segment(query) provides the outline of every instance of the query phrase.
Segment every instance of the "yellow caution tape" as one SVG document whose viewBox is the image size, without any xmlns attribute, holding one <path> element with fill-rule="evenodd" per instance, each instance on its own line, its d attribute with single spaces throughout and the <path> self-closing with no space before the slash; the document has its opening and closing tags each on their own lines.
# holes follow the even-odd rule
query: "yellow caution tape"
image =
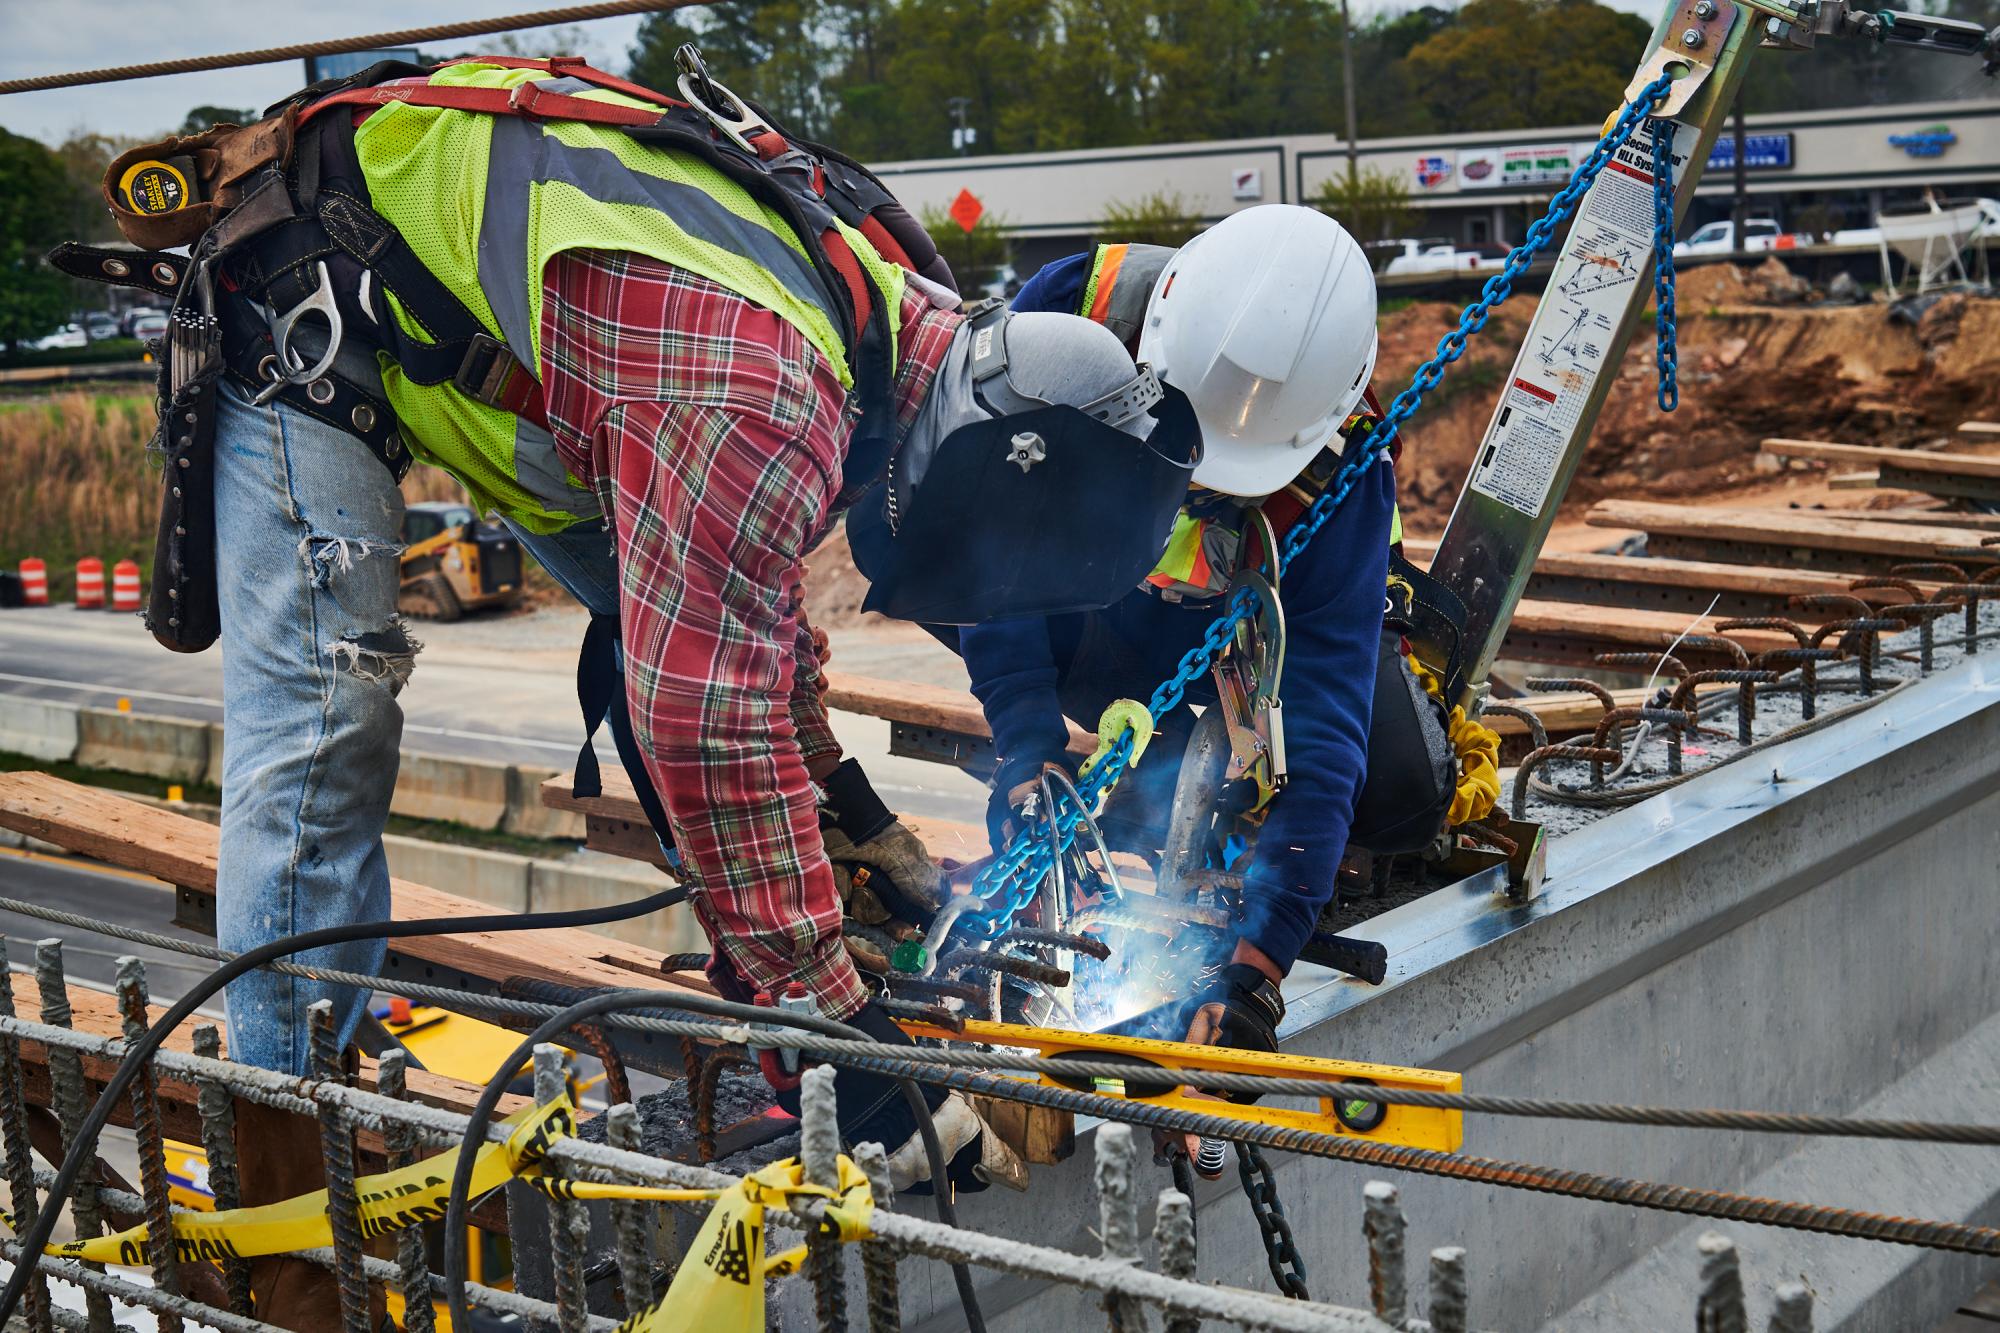
<svg viewBox="0 0 2000 1333">
<path fill-rule="evenodd" d="M 177 1213 L 171 1218 L 177 1255 L 182 1262 L 261 1256 L 331 1245 L 333 1237 L 326 1189 L 270 1204 L 211 1213 Z M 394 1171 L 358 1178 L 361 1232 L 370 1238 L 443 1218 L 452 1174 L 458 1153 L 455 1148 Z M 485 1143 L 476 1155 L 469 1197 L 482 1195 L 540 1162 L 555 1139 L 573 1132 L 574 1112 L 566 1097 L 550 1104 L 526 1107 L 502 1123 L 516 1127 L 504 1144 Z M 149 1264 L 149 1227 L 141 1225 L 113 1235 L 52 1245 L 45 1252 L 60 1257 L 126 1265 Z"/>
<path fill-rule="evenodd" d="M 1137 765 L 1154 734 L 1154 722 L 1146 705 L 1132 699 L 1118 699 L 1111 702 L 1100 716 L 1097 729 L 1098 743 L 1096 748 L 1080 767 L 1078 776 L 1087 778 L 1096 765 L 1109 754 L 1119 739 L 1129 727 L 1133 734 L 1131 750 L 1127 762 L 1130 767 Z"/>
<path fill-rule="evenodd" d="M 764 1209 L 806 1195 L 829 1199 L 823 1215 L 842 1242 L 866 1239 L 874 1204 L 865 1175 L 844 1155 L 840 1157 L 838 1189 L 806 1184 L 801 1164 L 795 1158 L 768 1166 L 726 1190 L 713 1192 L 717 1200 L 667 1292 L 656 1302 L 619 1324 L 620 1333 L 680 1333 L 684 1330 L 759 1329 L 765 1327 L 765 1280 L 794 1273 L 803 1263 L 807 1247 L 801 1246 L 767 1258 L 764 1252 Z M 653 1198 L 655 1194 L 624 1186 L 603 1186 L 604 1190 L 623 1191 L 623 1197 Z M 576 1197 L 612 1197 L 596 1193 Z"/>
</svg>

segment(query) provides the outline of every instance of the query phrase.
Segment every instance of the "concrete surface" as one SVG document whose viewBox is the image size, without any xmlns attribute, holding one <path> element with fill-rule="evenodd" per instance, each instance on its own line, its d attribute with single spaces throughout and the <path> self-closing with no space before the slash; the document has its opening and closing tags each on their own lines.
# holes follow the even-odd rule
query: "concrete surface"
<svg viewBox="0 0 2000 1333">
<path fill-rule="evenodd" d="M 1390 950 L 1390 979 L 1379 989 L 1304 968 L 1288 984 L 1287 1051 L 1460 1070 L 1469 1091 L 1611 1102 L 1852 1114 L 1893 1107 L 1939 1119 L 1995 1119 L 2000 966 L 1992 941 L 2000 874 L 2000 657 L 1988 654 L 1905 689 L 1882 707 L 1685 785 L 1554 842 L 1542 896 L 1516 907 L 1479 888 L 1446 890 L 1369 923 Z M 1689 1235 L 1713 1225 L 1737 1242 L 1751 1277 L 1752 1326 L 1761 1326 L 1775 1281 L 1803 1275 L 1822 1296 L 1818 1329 L 1899 1330 L 1935 1326 L 1978 1285 L 1979 1268 L 1958 1257 L 1740 1224 L 1693 1224 L 1675 1215 L 1401 1173 L 1412 1260 L 1445 1243 L 1467 1246 L 1475 1328 L 1687 1327 L 1694 1311 L 1696 1262 Z M 1905 1215 L 1990 1222 L 2000 1202 L 2000 1161 L 1988 1150 L 1833 1140 L 1467 1116 L 1466 1154 Z M 1368 1301 L 1358 1202 L 1373 1172 L 1330 1162 L 1272 1155 L 1315 1298 L 1357 1306 Z M 1062 1167 L 1040 1168 L 1027 1196 L 991 1191 L 959 1201 L 966 1224 L 1094 1253 L 1088 1146 Z M 1233 1174 L 1197 1189 L 1202 1277 L 1271 1289 L 1262 1248 Z M 1103 1314 L 1074 1293 L 989 1274 L 980 1282 L 995 1331 L 1095 1326 Z M 947 1272 L 922 1264 L 904 1273 L 911 1328 L 951 1329 L 961 1322 Z M 1164 1168 L 1143 1192 L 1168 1184 Z"/>
<path fill-rule="evenodd" d="M 31 700 L 7 700 L 8 706 L 0 709 L 0 749 L 51 762 L 67 762 L 74 759 L 79 741 L 79 723 L 75 706 Z"/>
<path fill-rule="evenodd" d="M 171 782 L 189 783 L 202 781 L 209 768 L 211 726 L 201 722 L 83 707 L 77 713 L 78 741 L 74 761 L 81 765 L 161 778 Z"/>
</svg>

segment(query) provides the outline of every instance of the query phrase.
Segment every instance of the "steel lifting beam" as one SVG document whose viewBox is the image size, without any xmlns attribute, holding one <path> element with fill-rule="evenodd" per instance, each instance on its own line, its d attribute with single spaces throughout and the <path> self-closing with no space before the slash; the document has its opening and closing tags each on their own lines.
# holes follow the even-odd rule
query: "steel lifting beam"
<svg viewBox="0 0 2000 1333">
<path fill-rule="evenodd" d="M 1184 1072 L 1190 1084 L 1199 1085 L 1202 1072 L 1226 1072 L 1430 1092 L 1462 1092 L 1462 1075 L 1451 1072 L 1275 1053 L 1264 1053 L 1100 1033 L 1086 1033 L 968 1019 L 958 1032 L 919 1022 L 898 1020 L 898 1024 L 910 1037 L 1030 1049 L 1045 1057 L 1105 1060 Z M 1228 1102 L 1190 1094 L 1187 1087 L 1156 1088 L 1081 1076 L 1068 1080 L 1044 1072 L 1034 1080 L 1047 1087 L 1062 1087 L 1244 1121 L 1448 1152 L 1458 1151 L 1463 1139 L 1461 1111 L 1320 1098 L 1317 1111 Z"/>
<path fill-rule="evenodd" d="M 1594 428 L 1642 311 L 1652 299 L 1653 200 L 1651 132 L 1643 127 L 1585 193 L 1430 569 L 1467 603 L 1464 641 L 1468 707 L 1477 706 L 1509 622 Z M 1759 31 L 1754 12 L 1733 0 L 1681 0 L 1668 9 L 1654 30 L 1650 55 L 1627 91 L 1628 100 L 1662 71 L 1686 69 L 1657 112 L 1674 120 L 1675 217 L 1684 216 L 1713 143 L 1725 122 Z"/>
</svg>

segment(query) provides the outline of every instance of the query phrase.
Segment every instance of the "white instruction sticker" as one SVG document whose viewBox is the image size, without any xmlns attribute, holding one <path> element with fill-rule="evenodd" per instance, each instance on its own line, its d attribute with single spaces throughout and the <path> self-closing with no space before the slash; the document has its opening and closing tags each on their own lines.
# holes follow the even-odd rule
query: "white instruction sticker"
<svg viewBox="0 0 2000 1333">
<path fill-rule="evenodd" d="M 1532 321 L 1506 391 L 1482 444 L 1472 473 L 1471 488 L 1532 518 L 1541 515 L 1593 386 L 1604 369 L 1618 323 L 1645 283 L 1650 283 L 1654 210 L 1651 134 L 1643 129 L 1609 162 L 1585 196 Z M 1676 126 L 1675 168 L 1684 160 L 1677 144 L 1692 141 L 1694 131 Z"/>
</svg>

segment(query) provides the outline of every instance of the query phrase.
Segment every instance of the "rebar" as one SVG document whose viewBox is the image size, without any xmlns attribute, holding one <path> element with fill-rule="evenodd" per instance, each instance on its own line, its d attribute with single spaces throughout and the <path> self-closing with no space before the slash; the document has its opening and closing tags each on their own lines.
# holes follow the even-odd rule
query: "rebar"
<svg viewBox="0 0 2000 1333">
<path fill-rule="evenodd" d="M 1828 636 L 1836 632 L 1843 633 L 1843 643 L 1853 642 L 1858 645 L 1857 660 L 1860 691 L 1864 697 L 1871 697 L 1876 689 L 1874 673 L 1877 660 L 1879 633 L 1899 633 L 1907 627 L 1903 623 L 1880 615 L 1849 620 L 1829 621 L 1815 631 L 1813 645 L 1820 648 Z"/>
<path fill-rule="evenodd" d="M 1556 760 L 1568 760 L 1593 763 L 1593 772 L 1600 771 L 1601 764 L 1618 762 L 1623 758 L 1620 751 L 1597 747 L 1568 744 L 1560 744 L 1542 747 L 1525 756 L 1517 768 L 1510 803 L 1510 816 L 1516 820 L 1525 820 L 1531 779 L 1537 768 Z"/>
<path fill-rule="evenodd" d="M 1964 582 L 1968 576 L 1964 567 L 1956 563 L 1944 562 L 1911 562 L 1890 566 L 1890 575 L 1929 581 Z"/>
<path fill-rule="evenodd" d="M 1632 651 L 1598 653 L 1593 660 L 1600 666 L 1634 668 L 1670 676 L 1678 680 L 1688 674 L 1690 669 L 1684 661 L 1670 653 L 1660 653 Z"/>
<path fill-rule="evenodd" d="M 234 1099 L 226 1085 L 214 1077 L 196 1077 L 197 1104 L 211 1196 L 218 1212 L 242 1207 L 241 1184 L 236 1150 Z M 252 1312 L 250 1267 L 246 1261 L 230 1255 L 221 1261 L 230 1309 L 235 1314 L 249 1316 Z M 220 1061 L 222 1045 L 220 1033 L 214 1024 L 204 1023 L 194 1028 L 192 1046 L 195 1056 Z"/>
<path fill-rule="evenodd" d="M 11 1207 L 16 1217 L 32 1217 L 39 1208 L 31 1146 L 28 1130 L 19 1039 L 10 1031 L 0 1032 L 0 1131 L 4 1131 L 5 1166 Z M 25 1294 L 27 1320 L 32 1333 L 48 1333 L 53 1324 L 47 1281 L 37 1274 Z M 17 1017 L 5 937 L 0 935 L 0 1017 L 11 1019 Z"/>
<path fill-rule="evenodd" d="M 836 1190 L 839 1183 L 838 1159 L 840 1147 L 837 1117 L 836 1070 L 826 1064 L 807 1069 L 801 1079 L 800 1161 L 806 1183 Z M 837 1232 L 824 1222 L 807 1233 L 808 1267 L 814 1290 L 815 1310 L 821 1329 L 828 1333 L 840 1333 L 847 1328 L 847 1308 L 843 1254 Z M 944 1182 L 934 1182 L 936 1188 L 949 1188 Z"/>
<path fill-rule="evenodd" d="M 1431 1250 L 1429 1276 L 1429 1317 L 1432 1333 L 1467 1333 L 1469 1297 L 1466 1268 L 1466 1251 L 1463 1247 L 1447 1246 Z"/>
<path fill-rule="evenodd" d="M 1811 1289 L 1801 1282 L 1793 1281 L 1779 1285 L 1774 1294 L 1774 1305 L 1769 1324 L 1769 1333 L 1813 1333 L 1813 1301 Z"/>
<path fill-rule="evenodd" d="M 1817 710 L 1817 662 L 1839 660 L 1840 654 L 1835 650 L 1808 646 L 1798 648 L 1769 650 L 1755 659 L 1759 668 L 1771 664 L 1796 666 L 1799 673 L 1798 691 L 1801 704 L 1801 720 L 1809 722 L 1815 718 Z"/>
<path fill-rule="evenodd" d="M 181 1294 L 170 1201 L 155 1070 L 148 1065 L 131 1084 L 132 1124 L 138 1155 L 141 1194 L 145 1203 L 144 1216 L 148 1231 L 147 1251 L 155 1285 L 166 1293 Z M 126 1042 L 137 1042 L 149 1025 L 144 965 L 138 957 L 124 954 L 115 961 L 115 990 Z M 159 1333 L 181 1333 L 182 1323 L 177 1314 L 163 1311 L 157 1315 Z"/>
<path fill-rule="evenodd" d="M 1688 633 L 1681 637 L 1680 643 L 1683 648 L 1704 648 L 1733 659 L 1739 668 L 1747 668 L 1750 664 L 1748 652 L 1741 644 L 1720 634 L 1698 633 Z"/>
<path fill-rule="evenodd" d="M 421 1227 L 406 1227 L 397 1233 L 397 1265 L 399 1273 L 399 1288 L 404 1300 L 404 1328 L 407 1333 L 433 1333 L 436 1323 L 424 1233 Z M 398 1100 L 407 1099 L 407 1053 L 398 1046 L 382 1054 L 377 1066 L 377 1091 L 383 1096 Z M 411 1166 L 419 1159 L 417 1135 L 409 1125 L 392 1121 L 383 1132 L 389 1169 L 396 1170 Z"/>
<path fill-rule="evenodd" d="M 1541 717 L 1534 711 L 1508 703 L 1489 701 L 1484 706 L 1484 715 L 1509 717 L 1521 722 L 1528 728 L 1530 739 L 1530 749 L 1540 749 L 1548 745 L 1548 735 Z"/>
<path fill-rule="evenodd" d="M 559 1333 L 586 1333 L 588 1322 L 587 1291 L 585 1273 L 589 1227 L 588 1206 L 574 1199 L 550 1198 L 548 1212 Z M 533 1055 L 534 1100 L 545 1106 L 559 1102 L 568 1095 L 569 1075 L 566 1052 L 558 1045 L 543 1043 L 535 1047 Z M 568 1174 L 558 1165 L 544 1165 L 549 1174 L 560 1177 Z"/>
<path fill-rule="evenodd" d="M 1140 1261 L 1140 1235 L 1136 1180 L 1136 1150 L 1130 1125 L 1105 1123 L 1096 1132 L 1093 1177 L 1099 1203 L 1099 1235 L 1104 1259 L 1138 1268 Z M 1104 1306 L 1112 1333 L 1143 1333 L 1146 1324 L 1142 1306 L 1128 1297 L 1108 1294 Z"/>
<path fill-rule="evenodd" d="M 1796 621 L 1786 617 L 1759 617 L 1731 618 L 1717 623 L 1717 630 L 1725 633 L 1740 630 L 1768 630 L 1787 633 L 1793 637 L 1801 649 L 1810 645 L 1809 631 Z"/>
<path fill-rule="evenodd" d="M 1700 1292 L 1698 1300 L 1696 1325 L 1698 1333 L 1747 1333 L 1747 1314 L 1738 1256 L 1734 1244 L 1719 1233 L 1711 1231 L 1702 1234 L 1696 1243 L 1700 1258 Z"/>
<path fill-rule="evenodd" d="M 1598 699 L 1604 710 L 1608 711 L 1617 706 L 1615 698 L 1609 690 L 1599 683 L 1584 677 L 1536 677 L 1526 679 L 1523 683 L 1526 689 L 1534 693 L 1575 692 L 1587 693 Z"/>
<path fill-rule="evenodd" d="M 1093 937 L 1068 932 L 1037 927 L 1018 926 L 1011 929 L 994 941 L 993 948 L 997 950 L 1013 946 L 1059 949 L 1079 953 L 1098 961 L 1106 961 L 1110 955 L 1109 945 Z"/>
<path fill-rule="evenodd" d="M 74 1151 L 86 1116 L 86 1095 L 80 1056 L 74 1047 L 59 1051 L 52 1047 L 48 1055 L 52 1095 L 59 1121 L 65 1154 Z M 62 940 L 49 937 L 35 944 L 35 971 L 43 1024 L 66 1030 L 71 1026 L 71 1013 L 62 958 Z M 76 1238 L 95 1238 L 104 1232 L 97 1194 L 99 1163 L 95 1144 L 89 1144 L 70 1203 Z M 86 1287 L 86 1314 L 92 1333 L 111 1333 L 113 1327 L 109 1299 L 95 1287 Z M 98 1273 L 105 1271 L 101 1264 L 85 1263 L 85 1268 Z"/>
<path fill-rule="evenodd" d="M 370 1333 L 369 1290 L 362 1264 L 364 1240 L 360 1222 L 353 1129 L 342 1109 L 325 1105 L 318 1112 L 327 1183 L 328 1207 L 336 1262 L 334 1266 L 344 1333 Z M 332 1002 L 322 998 L 309 1006 L 309 1054 L 313 1077 L 325 1083 L 343 1082 L 343 1051 L 336 1034 Z"/>
<path fill-rule="evenodd" d="M 702 1062 L 698 1079 L 694 1087 L 694 1123 L 698 1159 L 705 1163 L 714 1161 L 717 1155 L 716 1130 L 714 1119 L 715 1104 L 721 1078 L 730 1068 L 748 1068 L 748 1061 L 733 1052 L 714 1051 Z"/>
<path fill-rule="evenodd" d="M 1896 577 L 1875 576 L 1851 579 L 1849 583 L 1849 592 L 1856 593 L 1869 590 L 1890 590 L 1903 592 L 1910 600 L 1921 602 L 1925 597 L 1920 585 L 1912 580 Z"/>
<path fill-rule="evenodd" d="M 1906 623 L 1915 622 L 1919 631 L 1919 646 L 1918 663 L 1920 675 L 1927 675 L 1934 669 L 1935 639 L 1934 621 L 1940 616 L 1950 614 L 1955 608 L 1949 604 L 1918 601 L 1884 608 L 1885 613 Z"/>
<path fill-rule="evenodd" d="M 1979 609 L 1982 599 L 2000 596 L 2000 589 L 1988 584 L 1966 582 L 1962 580 L 1942 585 L 1930 599 L 1935 602 L 1962 602 L 1964 606 L 1964 635 L 1961 641 L 1966 655 L 1976 655 L 1979 650 Z"/>
<path fill-rule="evenodd" d="M 638 1315 L 653 1302 L 651 1229 L 648 1217 L 649 1205 L 637 1200 L 621 1199 L 610 1203 L 622 1297 L 628 1319 Z M 641 1117 L 636 1107 L 628 1101 L 611 1106 L 606 1113 L 607 1140 L 612 1146 L 634 1152 L 640 1151 L 643 1144 Z"/>
<path fill-rule="evenodd" d="M 1161 1273 L 1171 1279 L 1194 1281 L 1197 1268 L 1196 1234 L 1192 1202 L 1188 1194 L 1177 1188 L 1162 1189 L 1157 1198 L 1154 1232 Z M 1183 1314 L 1168 1316 L 1163 1333 L 1198 1333 L 1200 1322 L 1198 1317 Z"/>
<path fill-rule="evenodd" d="M 968 971 L 983 971 L 1011 976 L 1057 988 L 1067 987 L 1072 979 L 1069 971 L 1034 959 L 1000 954 L 993 950 L 966 948 L 953 951 L 939 961 L 939 972 L 952 979 Z"/>
<path fill-rule="evenodd" d="M 1470 821 L 1456 827 L 1459 834 L 1470 837 L 1497 850 L 1510 859 L 1518 854 L 1519 846 L 1515 840 L 1481 821 Z"/>
<path fill-rule="evenodd" d="M 897 1333 L 902 1328 L 898 1256 L 894 1248 L 872 1238 L 862 1242 L 861 1257 L 866 1293 L 870 1333 Z M 865 1142 L 856 1145 L 851 1158 L 868 1180 L 876 1211 L 880 1213 L 894 1206 L 894 1195 L 886 1151 L 880 1143 Z"/>
<path fill-rule="evenodd" d="M 1405 1261 L 1406 1222 L 1400 1207 L 1398 1189 L 1387 1182 L 1373 1180 L 1364 1187 L 1363 1227 L 1369 1258 L 1369 1284 L 1371 1303 L 1375 1314 L 1393 1327 L 1403 1328 L 1407 1320 L 1407 1287 Z"/>
<path fill-rule="evenodd" d="M 1692 717 L 1696 690 L 1703 684 L 1725 683 L 1738 685 L 1738 744 L 1745 745 L 1752 743 L 1755 714 L 1755 693 L 1757 685 L 1775 683 L 1780 673 L 1768 670 L 1729 669 L 1698 671 L 1683 679 L 1671 699 L 1668 707 L 1687 710 Z"/>
</svg>

